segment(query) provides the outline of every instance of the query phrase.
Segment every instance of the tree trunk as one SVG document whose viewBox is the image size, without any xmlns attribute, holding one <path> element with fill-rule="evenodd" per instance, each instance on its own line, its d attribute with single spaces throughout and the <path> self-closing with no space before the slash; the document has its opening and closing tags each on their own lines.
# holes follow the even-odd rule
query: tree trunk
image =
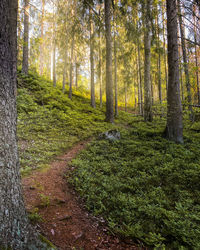
<svg viewBox="0 0 200 250">
<path fill-rule="evenodd" d="M 77 56 L 75 59 L 76 70 L 76 74 L 75 83 L 76 89 L 78 89 L 78 81 L 79 67 L 79 63 L 77 61 Z"/>
<path fill-rule="evenodd" d="M 69 90 L 69 98 L 72 99 L 72 89 L 73 73 L 73 59 L 74 55 L 73 57 L 74 53 L 74 32 L 72 31 L 73 33 L 72 34 L 71 49 L 71 54 L 70 69 L 70 75 Z"/>
<path fill-rule="evenodd" d="M 98 71 L 99 75 L 98 73 L 99 81 L 99 88 L 100 94 L 99 92 L 100 96 L 100 108 L 102 108 L 102 59 L 101 44 L 101 33 L 99 29 L 99 73 Z"/>
<path fill-rule="evenodd" d="M 197 91 L 198 105 L 200 105 L 200 95 L 199 80 L 199 66 L 198 62 L 197 47 L 197 31 L 196 29 L 197 23 L 195 15 L 196 11 L 196 7 L 194 4 L 193 14 L 194 12 L 193 16 L 194 24 L 194 34 L 195 50 L 195 58 L 196 74 L 196 81 Z"/>
<path fill-rule="evenodd" d="M 29 0 L 24 0 L 24 34 L 23 49 L 23 53 L 22 70 L 22 74 L 23 72 L 26 76 L 28 74 L 29 64 L 28 66 L 29 60 L 28 62 L 29 45 Z"/>
<path fill-rule="evenodd" d="M 105 17 L 106 37 L 106 121 L 109 122 L 113 123 L 114 122 L 114 118 L 113 99 L 113 89 L 112 70 L 112 45 L 111 26 L 111 0 L 104 0 L 105 8 Z"/>
<path fill-rule="evenodd" d="M 159 10 L 158 8 L 157 21 L 157 41 L 158 57 L 158 80 L 159 96 L 159 100 L 161 105 L 162 103 L 162 91 L 161 76 L 161 61 L 160 46 L 160 35 L 159 37 L 160 31 L 158 16 L 159 14 Z"/>
<path fill-rule="evenodd" d="M 164 6 L 163 4 L 162 10 L 162 14 L 163 30 L 163 42 L 164 58 L 165 74 L 166 87 L 166 91 L 167 93 L 168 85 L 168 80 L 167 65 L 167 59 L 166 50 L 166 46 L 165 31 L 165 26 L 164 11 Z"/>
<path fill-rule="evenodd" d="M 168 103 L 167 110 L 167 117 L 166 136 L 171 140 L 177 143 L 183 143 L 183 134 L 182 113 L 182 109 L 180 96 L 179 75 L 179 64 L 178 43 L 178 39 L 177 35 L 178 31 L 177 16 L 177 9 L 176 0 L 167 0 L 167 21 L 168 43 L 168 80 L 169 78 L 168 84 L 167 99 Z"/>
<path fill-rule="evenodd" d="M 114 78 L 115 94 L 115 117 L 119 116 L 118 115 L 118 92 L 117 77 L 117 48 L 116 33 L 116 25 L 115 23 L 114 39 Z"/>
<path fill-rule="evenodd" d="M 143 115 L 143 97 L 142 82 L 142 77 L 141 66 L 140 51 L 139 39 L 137 39 L 138 56 L 138 68 L 139 80 L 138 93 L 139 109 L 140 114 Z"/>
<path fill-rule="evenodd" d="M 44 65 L 44 59 L 43 61 L 44 55 L 44 14 L 45 8 L 44 10 L 45 6 L 45 0 L 42 0 L 42 10 L 41 25 L 41 37 L 40 52 L 40 75 L 43 75 Z"/>
<path fill-rule="evenodd" d="M 190 120 L 193 120 L 193 110 L 191 104 L 192 104 L 191 89 L 189 74 L 188 64 L 188 60 L 187 56 L 185 40 L 185 32 L 183 24 L 182 15 L 181 11 L 180 0 L 177 0 L 178 4 L 179 20 L 180 28 L 181 40 L 182 50 L 184 66 L 185 76 L 187 92 L 187 99 L 189 107 L 190 115 Z"/>
<path fill-rule="evenodd" d="M 16 103 L 16 94 L 17 48 L 17 17 L 18 1 L 14 0 L 10 1 L 6 0 L 1 0 L 0 5 L 0 35 L 1 39 L 0 46 L 0 115 L 0 187 L 0 246 L 1 249 L 25 250 L 28 249 L 48 249 L 48 247 L 41 243 L 36 232 L 35 233 L 29 223 L 25 209 L 22 193 L 21 182 L 19 170 L 19 162 L 16 129 L 17 116 Z"/>
<path fill-rule="evenodd" d="M 151 17 L 151 8 L 152 0 L 146 0 L 146 2 L 144 10 L 145 30 L 144 37 L 144 48 L 145 52 L 144 71 L 144 120 L 147 121 L 151 122 L 153 119 L 152 111 L 151 92 L 150 74 L 151 58 L 151 21 L 150 23 Z"/>
<path fill-rule="evenodd" d="M 55 11 L 53 7 L 53 86 L 56 87 L 56 31 L 55 24 L 56 26 L 55 21 Z"/>
<path fill-rule="evenodd" d="M 67 48 L 65 48 L 64 64 L 63 71 L 63 78 L 62 91 L 64 94 L 65 90 L 66 81 L 67 67 Z"/>
<path fill-rule="evenodd" d="M 89 19 L 90 17 L 89 23 L 90 21 L 90 64 L 91 80 L 90 78 L 91 82 L 91 105 L 94 109 L 96 107 L 95 100 L 95 93 L 94 76 L 94 26 L 92 18 L 92 12 L 90 7 L 89 13 L 90 11 L 90 15 Z"/>
</svg>

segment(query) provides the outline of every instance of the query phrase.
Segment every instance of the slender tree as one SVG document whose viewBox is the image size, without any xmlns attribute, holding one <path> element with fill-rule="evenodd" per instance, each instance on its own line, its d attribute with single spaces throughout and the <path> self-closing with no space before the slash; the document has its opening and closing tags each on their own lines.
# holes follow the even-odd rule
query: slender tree
<svg viewBox="0 0 200 250">
<path fill-rule="evenodd" d="M 113 123 L 114 122 L 114 118 L 113 99 L 113 89 L 112 70 L 112 45 L 111 26 L 111 0 L 104 0 L 105 10 L 105 16 L 106 36 L 106 121 L 109 122 Z"/>
<path fill-rule="evenodd" d="M 177 32 L 178 34 L 177 13 L 177 7 L 176 0 L 167 0 L 167 22 L 168 44 L 168 76 L 169 82 L 168 80 L 167 101 L 168 102 L 167 109 L 167 118 L 166 135 L 169 139 L 178 143 L 183 143 L 183 136 L 182 132 L 183 128 L 182 119 L 182 110 L 180 94 L 179 77 L 179 66 L 178 41 Z"/>
<path fill-rule="evenodd" d="M 151 88 L 150 76 L 151 56 L 151 16 L 152 0 L 146 0 L 144 4 L 143 3 L 144 23 L 145 26 L 144 39 L 145 61 L 144 64 L 144 120 L 146 121 L 150 121 L 150 123 L 153 119 L 152 110 Z"/>
<path fill-rule="evenodd" d="M 186 83 L 187 95 L 187 99 L 189 107 L 190 115 L 190 120 L 194 119 L 193 118 L 192 100 L 191 93 L 191 87 L 189 74 L 188 61 L 187 53 L 186 49 L 185 36 L 184 23 L 183 23 L 181 7 L 180 2 L 180 0 L 177 0 L 178 4 L 178 11 L 179 23 L 181 39 L 182 53 L 183 57 L 185 77 Z"/>
<path fill-rule="evenodd" d="M 90 75 L 91 84 L 91 105 L 94 109 L 96 107 L 95 100 L 95 92 L 94 75 L 94 25 L 92 17 L 92 11 L 90 7 L 89 10 L 89 17 L 90 21 L 89 19 L 90 27 L 90 70 L 91 76 Z"/>
<path fill-rule="evenodd" d="M 41 37 L 40 52 L 40 75 L 42 75 L 44 70 L 44 22 L 45 6 L 45 0 L 42 0 L 42 9 L 41 24 Z"/>
<path fill-rule="evenodd" d="M 29 53 L 29 0 L 24 0 L 24 33 L 23 50 L 23 55 L 22 68 L 22 72 L 27 75 L 28 74 L 29 64 L 29 59 L 28 61 Z"/>
</svg>

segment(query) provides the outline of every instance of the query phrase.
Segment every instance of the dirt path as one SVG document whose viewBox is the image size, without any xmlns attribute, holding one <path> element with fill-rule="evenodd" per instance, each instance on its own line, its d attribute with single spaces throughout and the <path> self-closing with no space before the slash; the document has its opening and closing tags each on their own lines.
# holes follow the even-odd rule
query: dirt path
<svg viewBox="0 0 200 250">
<path fill-rule="evenodd" d="M 88 214 L 81 204 L 80 200 L 76 195 L 72 188 L 67 184 L 65 176 L 70 170 L 68 164 L 82 149 L 84 149 L 88 142 L 85 142 L 81 142 L 77 144 L 69 151 L 65 154 L 59 157 L 53 162 L 50 164 L 50 168 L 41 172 L 36 172 L 32 175 L 23 179 L 23 187 L 26 206 L 28 211 L 30 211 L 37 207 L 39 212 L 43 219 L 43 222 L 38 223 L 38 225 L 43 235 L 44 235 L 56 246 L 61 250 L 70 249 L 82 249 L 86 250 L 101 249 L 111 249 L 115 250 L 120 249 L 142 249 L 124 242 L 115 237 L 110 236 L 106 233 L 107 229 L 100 224 L 97 219 Z"/>
</svg>

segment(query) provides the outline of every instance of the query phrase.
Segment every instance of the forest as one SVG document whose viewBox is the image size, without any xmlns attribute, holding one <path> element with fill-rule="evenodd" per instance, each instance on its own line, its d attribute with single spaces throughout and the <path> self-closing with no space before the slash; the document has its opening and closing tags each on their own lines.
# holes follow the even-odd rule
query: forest
<svg viewBox="0 0 200 250">
<path fill-rule="evenodd" d="M 0 0 L 0 206 L 0 250 L 80 250 L 161 249 L 200 250 L 200 245 L 200 67 L 200 0 L 4 0 Z"/>
</svg>

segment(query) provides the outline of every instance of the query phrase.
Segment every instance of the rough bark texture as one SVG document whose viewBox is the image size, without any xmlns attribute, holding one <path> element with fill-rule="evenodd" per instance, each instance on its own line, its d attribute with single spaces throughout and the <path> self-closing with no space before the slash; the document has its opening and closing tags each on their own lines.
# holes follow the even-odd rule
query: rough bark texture
<svg viewBox="0 0 200 250">
<path fill-rule="evenodd" d="M 113 123 L 114 121 L 114 117 L 113 98 L 113 89 L 112 70 L 112 45 L 111 26 L 111 0 L 104 0 L 105 8 L 105 16 L 106 36 L 106 121 L 109 122 Z"/>
<path fill-rule="evenodd" d="M 91 82 L 91 105 L 94 109 L 96 107 L 95 100 L 95 93 L 94 76 L 94 26 L 92 18 L 92 12 L 90 7 L 90 66 L 91 80 L 90 78 Z"/>
<path fill-rule="evenodd" d="M 151 92 L 150 72 L 151 60 L 151 20 L 151 8 L 152 0 L 146 0 L 144 7 L 144 18 L 145 24 L 144 43 L 145 56 L 144 69 L 144 120 L 147 121 L 151 122 L 153 119 L 152 111 Z"/>
<path fill-rule="evenodd" d="M 23 50 L 23 55 L 22 68 L 22 72 L 27 75 L 28 73 L 29 66 L 28 63 L 28 58 L 29 46 L 28 41 L 29 43 L 29 0 L 24 0 L 24 33 Z"/>
<path fill-rule="evenodd" d="M 17 112 L 16 109 L 16 82 L 17 34 L 16 35 L 17 27 L 17 16 L 18 0 L 1 0 L 0 3 L 0 53 L 0 131 L 0 249 L 26 250 L 29 249 L 49 249 L 46 245 L 41 243 L 37 235 L 33 230 L 29 223 L 25 209 L 22 195 L 20 175 L 19 172 L 19 161 L 17 144 L 16 131 Z"/>
<path fill-rule="evenodd" d="M 190 117 L 191 121 L 193 118 L 193 112 L 191 104 L 192 104 L 191 89 L 189 74 L 188 64 L 188 60 L 187 56 L 185 40 L 185 32 L 182 17 L 181 9 L 180 4 L 180 0 L 177 0 L 178 4 L 179 20 L 180 28 L 181 40 L 182 50 L 184 66 L 185 78 L 186 82 L 187 96 L 188 106 L 189 104 Z"/>
<path fill-rule="evenodd" d="M 183 143 L 183 136 L 182 132 L 183 128 L 182 121 L 182 109 L 180 96 L 179 75 L 179 66 L 178 43 L 178 39 L 177 35 L 178 31 L 177 18 L 177 9 L 176 0 L 167 0 L 167 21 L 168 43 L 168 80 L 169 78 L 168 84 L 167 99 L 168 103 L 167 110 L 167 121 L 166 134 L 169 139 L 178 143 Z"/>
<path fill-rule="evenodd" d="M 161 58 L 160 43 L 160 30 L 158 17 L 159 13 L 159 9 L 158 7 L 157 22 L 157 41 L 158 57 L 158 81 L 159 95 L 159 99 L 161 105 L 162 103 L 162 88 L 161 73 Z"/>
</svg>

